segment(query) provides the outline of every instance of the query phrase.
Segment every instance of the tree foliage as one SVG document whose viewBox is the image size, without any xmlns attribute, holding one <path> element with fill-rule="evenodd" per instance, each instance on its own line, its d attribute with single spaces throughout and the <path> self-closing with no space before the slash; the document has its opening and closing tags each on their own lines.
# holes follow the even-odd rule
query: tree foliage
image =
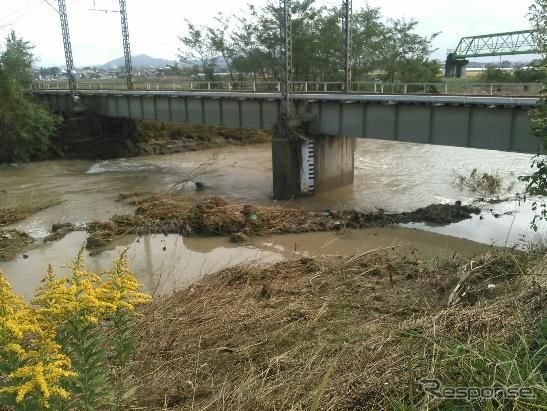
<svg viewBox="0 0 547 411">
<path fill-rule="evenodd" d="M 279 8 L 275 2 L 269 2 L 264 8 L 257 8 L 249 3 L 247 10 L 239 15 L 229 16 L 219 14 L 212 24 L 198 27 L 188 22 L 186 34 L 181 37 L 181 61 L 199 63 L 204 74 L 208 77 L 212 77 L 211 69 L 220 62 L 230 73 L 233 79 L 237 72 L 241 76 L 265 80 L 280 79 L 279 60 L 280 53 Z M 352 28 L 352 61 L 353 79 L 357 81 L 369 79 L 373 75 L 391 81 L 433 81 L 439 77 L 440 64 L 431 59 L 432 41 L 437 34 L 427 37 L 417 34 L 416 29 L 418 22 L 413 20 L 396 20 L 383 18 L 378 8 L 366 6 L 353 11 Z M 314 0 L 294 0 L 292 5 L 293 54 L 294 80 L 328 81 L 343 80 L 342 56 L 341 9 L 337 7 L 327 7 Z"/>
<path fill-rule="evenodd" d="M 23 94 L 23 90 L 31 86 L 32 78 L 32 65 L 33 61 L 32 48 L 29 43 L 17 37 L 12 30 L 6 41 L 5 48 L 0 54 L 0 147 L 0 162 L 8 162 L 27 161 L 31 159 L 38 158 L 46 152 L 49 146 L 50 138 L 56 129 L 59 119 L 44 108 L 30 100 Z"/>
<path fill-rule="evenodd" d="M 532 159 L 531 168 L 534 170 L 531 175 L 520 177 L 520 180 L 526 182 L 526 192 L 536 198 L 532 204 L 532 209 L 536 213 L 531 223 L 531 227 L 537 231 L 539 222 L 543 220 L 547 221 L 547 203 L 544 196 L 547 195 L 547 156 L 543 154 L 539 154 Z M 533 27 L 537 30 L 536 39 L 538 47 L 542 54 L 543 58 L 542 62 L 537 64 L 537 68 L 544 73 L 547 72 L 547 0 L 535 0 L 530 7 L 530 12 L 529 17 Z M 547 81 L 544 79 L 544 86 L 539 100 L 534 110 L 531 111 L 531 132 L 535 136 L 542 142 L 543 150 L 547 149 Z"/>
</svg>

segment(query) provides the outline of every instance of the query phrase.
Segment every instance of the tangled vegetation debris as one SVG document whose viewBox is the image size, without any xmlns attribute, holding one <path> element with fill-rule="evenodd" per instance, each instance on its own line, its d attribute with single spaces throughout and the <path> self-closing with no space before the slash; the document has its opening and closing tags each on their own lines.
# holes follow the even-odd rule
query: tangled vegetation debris
<svg viewBox="0 0 547 411">
<path fill-rule="evenodd" d="M 32 202 L 10 206 L 4 208 L 0 208 L 0 226 L 14 223 L 25 219 L 38 212 L 61 203 L 61 201 L 57 200 L 46 200 L 48 201 L 36 202 Z"/>
<path fill-rule="evenodd" d="M 136 332 L 140 339 L 134 371 L 140 384 L 135 391 L 135 407 L 181 409 L 236 409 L 240 410 L 309 409 L 317 399 L 322 410 L 430 409 L 445 406 L 467 406 L 471 409 L 497 409 L 509 406 L 516 410 L 533 409 L 547 400 L 547 390 L 541 368 L 546 359 L 546 330 L 540 331 L 541 324 L 546 328 L 547 288 L 533 274 L 545 277 L 547 259 L 544 255 L 509 252 L 489 253 L 470 261 L 457 258 L 424 262 L 415 257 L 400 256 L 391 251 L 376 250 L 352 257 L 306 258 L 282 262 L 268 267 L 238 266 L 209 275 L 189 288 L 166 297 L 157 298 L 145 310 Z M 476 399 L 470 402 L 441 400 L 426 395 L 416 381 L 423 377 L 436 377 L 446 386 L 492 386 L 500 381 L 505 385 L 531 387 L 537 397 L 532 400 Z M 320 387 L 328 374 L 324 391 Z"/>
<path fill-rule="evenodd" d="M 30 245 L 34 242 L 34 239 L 26 233 L 16 230 L 0 230 L 0 261 L 4 261 L 9 260 L 13 258 L 24 251 L 28 249 Z"/>
<path fill-rule="evenodd" d="M 44 242 L 50 242 L 59 240 L 63 238 L 68 234 L 76 230 L 76 226 L 71 223 L 58 223 L 52 225 L 52 231 L 49 235 L 44 238 Z"/>
<path fill-rule="evenodd" d="M 501 196 L 507 196 L 511 194 L 515 187 L 516 181 L 515 175 L 511 173 L 504 175 L 497 172 L 492 173 L 480 172 L 475 168 L 468 175 L 456 174 L 455 179 L 455 184 L 460 191 L 467 191 L 473 195 L 477 195 L 481 200 L 499 200 Z"/>
<path fill-rule="evenodd" d="M 104 247 L 117 237 L 130 233 L 138 234 L 153 233 L 171 233 L 189 236 L 230 236 L 236 241 L 242 241 L 251 236 L 275 234 L 338 230 L 345 227 L 354 229 L 383 226 L 394 224 L 417 222 L 425 222 L 437 224 L 445 224 L 460 221 L 480 212 L 479 208 L 463 205 L 458 202 L 454 204 L 435 204 L 409 212 L 391 214 L 380 211 L 370 213 L 353 210 L 333 210 L 313 211 L 300 208 L 273 206 L 250 205 L 231 203 L 219 197 L 212 197 L 195 204 L 185 199 L 174 196 L 154 196 L 136 201 L 137 209 L 133 216 L 128 215 L 116 216 L 105 222 L 94 222 L 88 225 L 89 237 L 87 243 L 87 249 Z"/>
</svg>

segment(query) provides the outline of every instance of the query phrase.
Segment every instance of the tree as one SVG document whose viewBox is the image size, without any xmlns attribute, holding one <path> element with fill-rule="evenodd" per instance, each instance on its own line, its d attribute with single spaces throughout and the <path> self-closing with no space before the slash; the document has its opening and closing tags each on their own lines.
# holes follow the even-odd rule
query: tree
<svg viewBox="0 0 547 411">
<path fill-rule="evenodd" d="M 220 13 L 215 19 L 219 27 L 207 27 L 208 40 L 213 51 L 221 55 L 224 62 L 229 72 L 232 81 L 234 80 L 233 71 L 233 60 L 236 54 L 236 50 L 229 36 L 230 20 Z"/>
<path fill-rule="evenodd" d="M 189 24 L 187 34 L 181 38 L 185 52 L 204 65 L 215 56 L 221 56 L 232 75 L 259 77 L 265 80 L 280 80 L 280 48 L 281 44 L 279 23 L 280 11 L 278 3 L 271 0 L 262 9 L 249 4 L 247 11 L 231 18 L 219 15 L 213 25 L 197 28 Z M 375 70 L 383 71 L 388 80 L 428 82 L 438 78 L 438 64 L 429 58 L 433 51 L 432 42 L 436 34 L 426 38 L 416 33 L 417 21 L 393 20 L 383 20 L 379 8 L 367 7 L 354 10 L 352 22 L 352 59 L 353 79 L 357 81 L 364 80 Z M 303 81 L 339 81 L 343 80 L 342 55 L 341 7 L 327 7 L 314 0 L 294 0 L 291 4 L 293 45 L 293 79 Z"/>
<path fill-rule="evenodd" d="M 41 67 L 40 70 L 40 75 L 45 76 L 49 75 L 55 77 L 60 73 L 60 71 L 59 67 L 54 66 L 52 67 L 46 67 L 48 68 Z"/>
<path fill-rule="evenodd" d="M 514 74 L 514 80 L 518 82 L 527 83 L 540 82 L 544 82 L 547 78 L 547 73 L 542 69 L 541 64 L 535 65 L 530 64 L 527 68 L 522 68 L 515 70 Z"/>
<path fill-rule="evenodd" d="M 381 43 L 385 30 L 386 26 L 381 20 L 380 8 L 372 8 L 367 6 L 366 8 L 354 11 L 352 21 L 352 72 L 354 79 L 361 80 L 366 78 L 368 74 L 374 70 L 381 68 L 379 62 L 381 58 Z"/>
<path fill-rule="evenodd" d="M 480 77 L 482 81 L 492 83 L 498 83 L 509 82 L 513 81 L 512 74 L 508 72 L 500 69 L 493 66 L 488 66 L 485 72 L 481 73 Z"/>
<path fill-rule="evenodd" d="M 15 32 L 12 31 L 6 40 L 5 50 L 0 54 L 0 147 L 0 162 L 7 162 L 26 161 L 42 156 L 49 148 L 50 139 L 60 120 L 43 107 L 33 102 L 24 95 L 23 90 L 31 86 L 33 57 L 31 52 L 32 48 L 28 42 L 16 37 Z"/>
<path fill-rule="evenodd" d="M 539 221 L 543 220 L 547 221 L 547 204 L 545 200 L 545 195 L 547 195 L 547 156 L 539 154 L 532 159 L 531 168 L 535 170 L 530 175 L 518 178 L 526 183 L 526 191 L 528 194 L 536 197 L 532 204 L 532 209 L 536 214 L 531 222 L 531 227 L 537 231 Z M 542 62 L 538 65 L 538 69 L 547 72 L 547 0 L 535 0 L 530 7 L 529 19 L 533 26 L 537 31 L 536 36 L 536 41 L 543 58 Z M 541 141 L 544 149 L 547 149 L 547 81 L 544 80 L 544 85 L 541 96 L 535 108 L 531 113 L 531 133 Z"/>
<path fill-rule="evenodd" d="M 206 34 L 208 28 L 204 27 L 197 27 L 188 20 L 185 21 L 188 27 L 188 32 L 186 35 L 179 38 L 183 45 L 183 49 L 179 49 L 179 57 L 180 61 L 189 64 L 199 63 L 200 68 L 207 79 L 213 80 L 214 71 L 216 60 L 215 52 Z"/>
<path fill-rule="evenodd" d="M 424 37 L 414 32 L 418 22 L 414 20 L 407 21 L 403 19 L 389 20 L 388 24 L 384 27 L 380 44 L 380 58 L 379 65 L 386 73 L 386 80 L 394 82 L 409 62 L 428 62 L 429 56 L 433 53 L 432 42 L 437 36 L 437 32 L 430 37 Z"/>
</svg>

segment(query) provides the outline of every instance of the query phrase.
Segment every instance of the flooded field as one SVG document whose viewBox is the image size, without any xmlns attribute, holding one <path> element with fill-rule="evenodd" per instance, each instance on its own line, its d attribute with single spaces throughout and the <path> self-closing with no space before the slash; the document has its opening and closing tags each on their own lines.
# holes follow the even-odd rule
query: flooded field
<svg viewBox="0 0 547 411">
<path fill-rule="evenodd" d="M 135 208 L 120 200 L 120 193 L 135 192 L 168 193 L 178 184 L 183 193 L 194 198 L 222 196 L 237 202 L 271 204 L 271 150 L 268 144 L 167 155 L 103 161 L 60 160 L 0 167 L 0 208 L 40 199 L 60 203 L 11 226 L 26 232 L 39 239 L 46 236 L 54 223 L 72 222 L 76 224 L 108 219 L 115 214 L 132 213 Z M 104 270 L 122 250 L 128 247 L 133 268 L 149 292 L 163 293 L 187 285 L 205 274 L 226 266 L 251 261 L 260 262 L 275 261 L 292 255 L 351 254 L 369 249 L 392 246 L 414 247 L 425 256 L 459 253 L 470 255 L 482 252 L 490 246 L 522 246 L 542 238 L 528 228 L 531 216 L 529 202 L 508 201 L 493 205 L 481 204 L 482 215 L 447 226 L 432 226 L 421 223 L 395 228 L 369 229 L 339 233 L 314 233 L 253 238 L 252 244 L 242 246 L 231 243 L 225 238 L 184 238 L 174 235 L 125 236 L 102 253 L 87 258 L 90 270 Z M 348 208 L 369 211 L 383 209 L 389 212 L 408 211 L 434 203 L 461 201 L 466 204 L 474 199 L 470 194 L 461 192 L 453 183 L 456 173 L 467 174 L 474 168 L 487 172 L 512 173 L 516 176 L 529 172 L 530 156 L 512 153 L 359 139 L 355 159 L 355 181 L 353 185 L 293 201 L 292 205 L 313 209 Z M 66 264 L 85 242 L 86 232 L 74 232 L 62 240 L 43 245 L 39 240 L 33 250 L 9 262 L 0 262 L 0 267 L 18 292 L 29 295 L 35 287 L 50 263 L 58 268 Z M 194 182 L 201 182 L 206 188 L 197 192 Z M 515 193 L 523 188 L 516 185 Z"/>
</svg>

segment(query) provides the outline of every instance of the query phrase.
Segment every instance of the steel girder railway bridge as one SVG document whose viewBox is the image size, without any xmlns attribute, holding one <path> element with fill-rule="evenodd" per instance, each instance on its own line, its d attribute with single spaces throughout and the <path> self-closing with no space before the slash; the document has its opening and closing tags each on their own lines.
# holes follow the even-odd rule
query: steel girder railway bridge
<svg viewBox="0 0 547 411">
<path fill-rule="evenodd" d="M 539 53 L 535 37 L 536 30 L 523 30 L 518 31 L 463 37 L 454 51 L 448 54 L 446 62 L 445 77 L 462 77 L 465 73 L 465 67 L 468 62 L 467 58 L 477 57 L 514 55 L 535 54 Z"/>
</svg>

